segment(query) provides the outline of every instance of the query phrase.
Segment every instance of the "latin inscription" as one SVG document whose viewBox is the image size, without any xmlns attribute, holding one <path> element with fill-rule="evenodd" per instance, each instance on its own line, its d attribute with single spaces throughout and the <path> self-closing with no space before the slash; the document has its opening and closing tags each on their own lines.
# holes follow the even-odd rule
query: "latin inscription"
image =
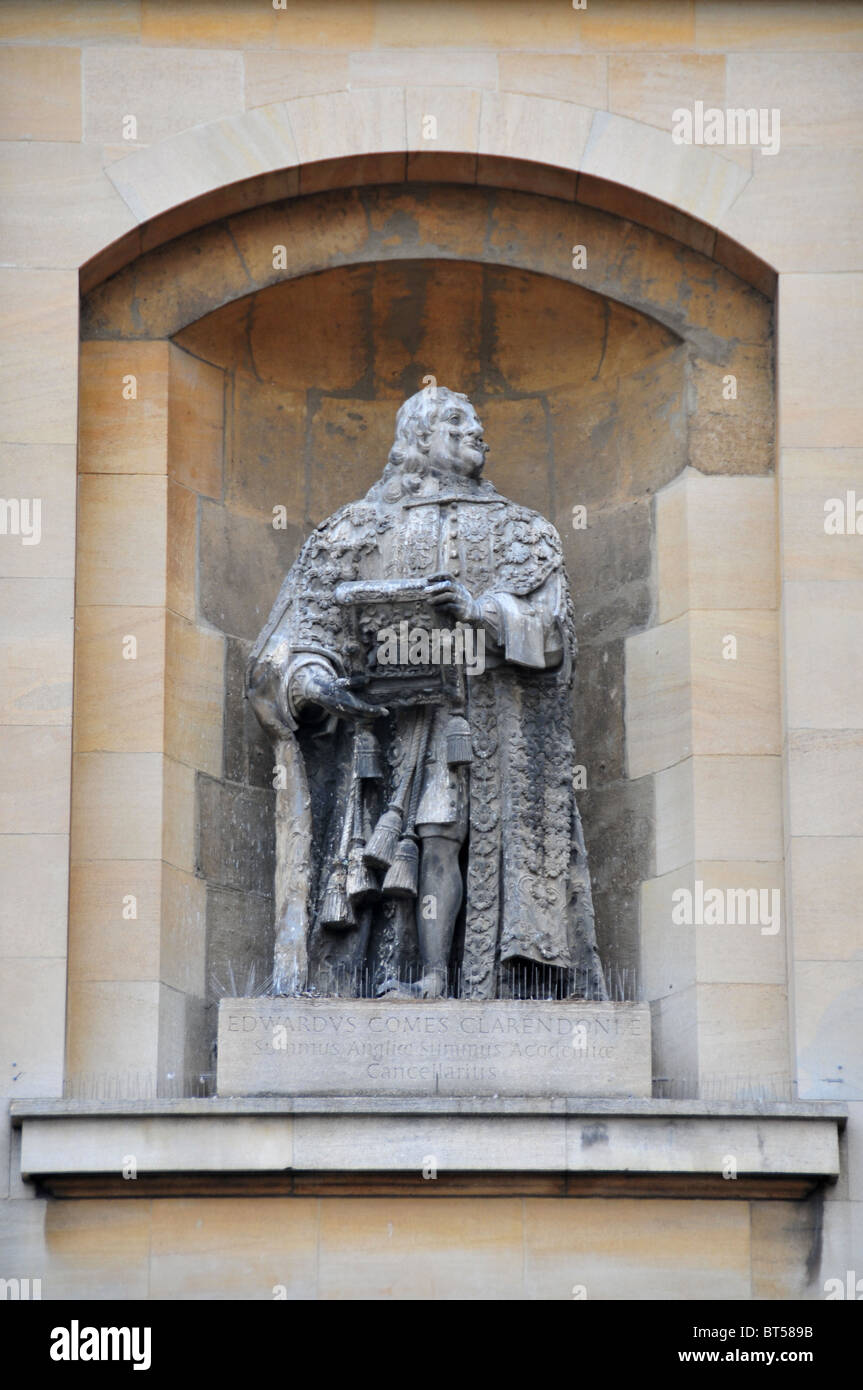
<svg viewBox="0 0 863 1390">
<path fill-rule="evenodd" d="M 224 1091 L 242 1072 L 250 1083 L 257 1073 L 262 1089 L 298 1093 L 337 1089 L 369 1094 L 392 1087 L 429 1094 L 488 1092 L 560 1095 L 587 1078 L 600 1085 L 600 1073 L 624 1071 L 629 1078 L 627 1094 L 644 1094 L 650 1069 L 639 1064 L 649 1057 L 649 1023 L 646 1009 L 635 1006 L 596 1006 L 523 1004 L 462 1005 L 454 1001 L 419 1011 L 414 1005 L 389 1010 L 361 1003 L 288 1000 L 249 1002 L 249 1008 L 225 1001 L 220 1018 L 220 1091 L 254 1095 L 254 1089 Z"/>
</svg>

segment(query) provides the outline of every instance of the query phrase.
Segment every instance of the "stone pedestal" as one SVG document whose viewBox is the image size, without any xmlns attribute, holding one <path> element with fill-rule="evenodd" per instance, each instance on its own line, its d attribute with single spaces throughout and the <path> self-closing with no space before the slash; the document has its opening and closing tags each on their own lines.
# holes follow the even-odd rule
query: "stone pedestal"
<svg viewBox="0 0 863 1390">
<path fill-rule="evenodd" d="M 248 1096 L 651 1097 L 650 1009 L 646 1004 L 518 1001 L 415 1001 L 350 999 L 255 998 L 222 1000 L 219 1018 L 217 1088 L 219 1096 Z"/>
</svg>

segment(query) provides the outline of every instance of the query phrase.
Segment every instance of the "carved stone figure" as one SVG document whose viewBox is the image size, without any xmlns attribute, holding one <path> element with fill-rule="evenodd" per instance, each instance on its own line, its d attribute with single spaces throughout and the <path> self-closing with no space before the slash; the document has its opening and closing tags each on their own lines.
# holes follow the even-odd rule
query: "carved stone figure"
<svg viewBox="0 0 863 1390">
<path fill-rule="evenodd" d="M 313 531 L 289 573 L 249 661 L 247 691 L 259 719 L 275 741 L 277 769 L 276 991 L 489 999 L 521 995 L 606 997 L 596 948 L 590 882 L 573 781 L 571 691 L 575 641 L 571 600 L 558 533 L 540 514 L 506 500 L 481 476 L 488 447 L 476 411 L 464 395 L 431 386 L 408 399 L 397 413 L 395 441 L 382 477 L 362 500 L 342 508 Z"/>
</svg>

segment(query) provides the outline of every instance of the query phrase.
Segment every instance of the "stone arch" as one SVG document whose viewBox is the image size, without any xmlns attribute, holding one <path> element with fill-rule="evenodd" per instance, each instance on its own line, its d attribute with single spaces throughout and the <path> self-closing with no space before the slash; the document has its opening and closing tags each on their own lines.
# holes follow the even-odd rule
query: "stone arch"
<svg viewBox="0 0 863 1390">
<path fill-rule="evenodd" d="M 82 324 L 84 338 L 115 335 L 145 338 L 175 334 L 192 321 L 234 299 L 295 276 L 370 260 L 424 257 L 485 261 L 545 274 L 607 295 L 659 321 L 714 360 L 723 355 L 722 340 L 747 341 L 747 324 L 733 332 L 728 308 L 741 289 L 737 272 L 720 265 L 706 251 L 683 245 L 674 237 L 608 211 L 539 194 L 489 186 L 411 182 L 354 186 L 301 197 L 288 197 L 222 217 L 146 251 L 87 294 Z M 660 256 L 675 263 L 686 294 L 669 297 L 669 279 L 644 273 L 643 266 Z M 168 264 L 174 281 L 170 296 L 161 292 Z M 763 297 L 752 289 L 743 298 L 754 304 Z M 585 247 L 584 265 L 573 253 L 577 245 Z"/>
<path fill-rule="evenodd" d="M 460 89 L 371 88 L 360 91 L 327 93 L 266 105 L 225 120 L 197 126 L 110 164 L 106 172 L 138 225 L 93 256 L 82 268 L 82 287 L 85 291 L 148 249 L 219 218 L 281 198 L 376 182 L 444 181 L 514 188 L 596 207 L 633 219 L 702 251 L 771 295 L 775 289 L 775 270 L 751 247 L 740 241 L 730 212 L 751 177 L 749 169 L 711 147 L 675 146 L 668 133 L 650 125 L 576 103 L 515 93 Z M 446 113 L 432 151 L 422 137 L 421 112 L 436 104 Z"/>
<path fill-rule="evenodd" d="M 131 1059 L 143 1050 L 153 1077 L 206 1066 L 201 1014 L 205 914 L 196 872 L 195 783 L 212 774 L 220 757 L 221 709 L 215 692 L 225 654 L 208 625 L 199 623 L 189 556 L 195 545 L 197 499 L 212 497 L 222 408 L 219 368 L 177 346 L 176 337 L 203 317 L 291 279 L 384 261 L 467 261 L 555 279 L 622 304 L 671 331 L 680 342 L 682 394 L 695 403 L 683 461 L 698 469 L 695 482 L 679 468 L 646 488 L 672 486 L 652 516 L 657 565 L 654 617 L 667 628 L 680 619 L 686 631 L 657 675 L 639 671 L 637 648 L 629 699 L 638 719 L 631 732 L 628 776 L 646 782 L 627 815 L 651 819 L 664 835 L 685 834 L 686 809 L 669 781 L 697 750 L 711 758 L 727 751 L 721 738 L 707 745 L 687 736 L 685 726 L 695 680 L 692 608 L 723 606 L 711 597 L 663 593 L 662 556 L 703 544 L 692 520 L 715 514 L 717 494 L 696 495 L 698 474 L 750 473 L 758 477 L 716 478 L 728 516 L 741 504 L 725 486 L 742 487 L 763 521 L 773 440 L 756 425 L 765 400 L 770 401 L 771 269 L 717 230 L 737 178 L 695 150 L 707 193 L 682 207 L 608 178 L 599 168 L 622 173 L 621 163 L 586 159 L 582 168 L 537 163 L 530 153 L 561 151 L 566 134 L 583 136 L 587 155 L 596 122 L 569 104 L 508 98 L 506 133 L 483 148 L 435 153 L 393 148 L 383 106 L 364 96 L 358 105 L 312 98 L 189 133 L 112 165 L 114 179 L 143 225 L 83 268 L 83 394 L 98 415 L 111 372 L 133 359 L 155 393 L 144 452 L 117 427 L 127 466 L 110 455 L 117 442 L 85 409 L 82 420 L 81 609 L 156 608 L 155 704 L 149 711 L 155 746 L 106 749 L 98 740 L 77 748 L 73 790 L 72 1007 L 70 1014 L 70 1066 L 81 1071 L 98 1070 L 105 1055 Z M 150 905 L 150 954 L 135 978 L 94 979 L 87 963 L 86 913 L 134 862 Z M 76 714 L 91 701 L 91 728 L 100 726 L 95 682 L 104 654 L 103 616 L 88 612 L 79 621 Z M 727 468 L 721 412 L 709 407 L 724 375 L 747 371 L 757 388 L 736 420 L 735 468 Z M 653 746 L 643 703 L 660 702 L 676 728 L 661 750 Z M 128 847 L 116 816 L 132 779 L 143 811 Z M 713 1070 L 703 1057 L 679 1057 L 660 1031 L 660 1066 L 700 1074 Z M 116 576 L 146 554 L 159 562 L 117 600 Z M 235 178 L 234 142 L 255 147 L 261 168 Z M 116 525 L 118 510 L 135 509 L 137 549 Z M 313 128 L 325 131 L 337 116 L 342 135 L 316 147 Z M 572 246 L 588 246 L 587 268 L 573 266 Z M 659 913 L 652 899 L 641 907 L 650 929 Z M 697 973 L 685 1004 L 698 1014 Z M 94 840 L 106 829 L 109 844 L 93 855 Z M 285 246 L 285 264 L 274 265 L 273 246 Z M 121 1015 L 129 1046 L 116 1044 Z M 285 156 L 289 131 L 295 142 L 291 164 Z M 297 142 L 300 117 L 313 122 Z M 661 179 L 649 186 L 674 194 Z"/>
</svg>

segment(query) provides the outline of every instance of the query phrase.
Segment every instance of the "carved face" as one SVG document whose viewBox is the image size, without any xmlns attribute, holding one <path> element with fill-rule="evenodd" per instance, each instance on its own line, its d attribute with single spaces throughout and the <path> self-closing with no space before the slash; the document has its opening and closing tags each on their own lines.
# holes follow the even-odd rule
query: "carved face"
<svg viewBox="0 0 863 1390">
<path fill-rule="evenodd" d="M 480 476 L 488 447 L 483 441 L 483 427 L 472 404 L 466 401 L 449 401 L 444 405 L 427 437 L 429 462 L 434 467 L 466 476 Z"/>
</svg>

